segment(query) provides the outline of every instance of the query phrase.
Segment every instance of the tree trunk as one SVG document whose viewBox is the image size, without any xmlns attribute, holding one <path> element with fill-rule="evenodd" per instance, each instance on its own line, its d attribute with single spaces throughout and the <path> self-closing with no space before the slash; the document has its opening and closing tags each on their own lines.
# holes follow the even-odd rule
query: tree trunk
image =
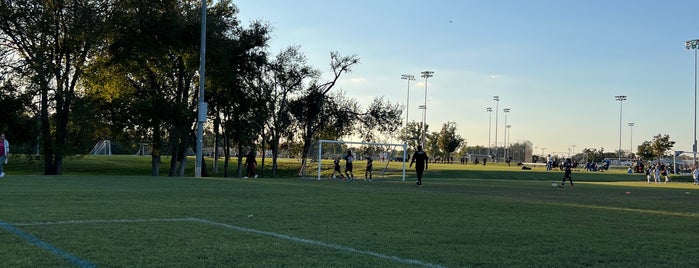
<svg viewBox="0 0 699 268">
<path fill-rule="evenodd" d="M 219 134 L 220 130 L 220 116 L 217 112 L 216 114 L 216 118 L 214 120 L 214 136 L 213 167 L 213 172 L 214 174 L 218 174 L 218 166 L 219 154 L 219 150 L 218 146 L 220 142 L 219 140 L 220 136 Z"/>
<path fill-rule="evenodd" d="M 263 136 L 262 138 L 261 149 L 262 153 L 261 160 L 260 177 L 263 177 L 264 179 L 265 174 L 264 172 L 265 168 L 265 164 L 266 146 L 266 140 L 264 135 L 261 136 Z"/>
<path fill-rule="evenodd" d="M 171 146 L 172 144 L 171 150 L 171 154 L 170 167 L 168 171 L 168 177 L 172 177 L 176 176 L 177 164 L 179 160 L 179 149 L 173 138 L 174 135 L 171 135 L 170 142 Z"/>
<path fill-rule="evenodd" d="M 224 158 L 225 156 L 224 163 L 224 177 L 229 177 L 229 172 L 230 152 L 230 139 L 228 133 L 229 132 L 224 132 Z"/>
<path fill-rule="evenodd" d="M 238 169 L 237 171 L 238 177 L 242 177 L 242 159 L 244 154 L 242 150 L 242 144 L 239 142 L 237 147 Z"/>
<path fill-rule="evenodd" d="M 161 160 L 161 144 L 160 121 L 154 123 L 153 134 L 152 153 L 151 151 L 152 159 L 152 165 L 151 176 L 159 176 L 159 168 Z"/>
</svg>

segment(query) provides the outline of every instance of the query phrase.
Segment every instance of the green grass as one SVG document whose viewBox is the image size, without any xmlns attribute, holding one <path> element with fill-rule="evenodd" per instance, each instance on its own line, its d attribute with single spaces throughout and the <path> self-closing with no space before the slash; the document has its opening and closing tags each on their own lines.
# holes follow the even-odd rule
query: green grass
<svg viewBox="0 0 699 268">
<path fill-rule="evenodd" d="M 12 162 L 7 167 L 8 176 L 0 180 L 0 267 L 76 267 L 75 261 L 55 252 L 60 251 L 99 267 L 404 267 L 416 266 L 475 267 L 699 267 L 696 248 L 699 237 L 699 187 L 685 182 L 649 186 L 642 175 L 627 175 L 621 169 L 605 173 L 574 172 L 575 188 L 551 188 L 551 182 L 559 182 L 562 172 L 528 171 L 502 165 L 474 166 L 431 164 L 422 188 L 415 188 L 413 172 L 405 183 L 397 179 L 347 182 L 284 177 L 247 180 L 228 178 L 182 178 L 123 175 L 143 171 L 149 175 L 149 158 L 140 164 L 131 158 L 113 159 L 114 163 L 95 158 L 67 159 L 64 176 L 43 176 L 28 163 Z M 51 245 L 43 248 L 35 240 L 29 241 L 18 231 Z M 283 163 L 290 174 L 294 171 L 293 160 Z"/>
</svg>

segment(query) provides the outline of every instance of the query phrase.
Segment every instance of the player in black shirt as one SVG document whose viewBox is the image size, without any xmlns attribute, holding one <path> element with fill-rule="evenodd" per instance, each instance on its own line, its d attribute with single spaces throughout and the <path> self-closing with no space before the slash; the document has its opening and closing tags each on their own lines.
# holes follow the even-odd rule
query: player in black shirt
<svg viewBox="0 0 699 268">
<path fill-rule="evenodd" d="M 422 179 L 423 173 L 428 167 L 428 160 L 429 158 L 427 154 L 423 151 L 422 146 L 418 145 L 417 150 L 414 154 L 411 161 L 410 166 L 411 168 L 414 162 L 416 165 L 417 180 L 416 184 L 419 186 L 422 186 Z"/>
</svg>

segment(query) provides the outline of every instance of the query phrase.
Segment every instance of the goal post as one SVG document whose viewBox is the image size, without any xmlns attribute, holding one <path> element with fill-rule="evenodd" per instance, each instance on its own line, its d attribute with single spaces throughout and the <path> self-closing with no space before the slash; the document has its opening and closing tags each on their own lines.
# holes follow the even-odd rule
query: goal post
<svg viewBox="0 0 699 268">
<path fill-rule="evenodd" d="M 317 155 L 318 168 L 317 179 L 320 180 L 322 171 L 323 149 L 323 144 L 353 144 L 357 145 L 378 146 L 384 146 L 401 147 L 403 148 L 402 167 L 402 174 L 401 172 L 402 181 L 405 181 L 406 175 L 407 149 L 407 144 L 394 144 L 388 143 L 366 142 L 357 142 L 334 140 L 318 140 L 318 157 Z M 390 155 L 387 160 L 386 168 L 388 166 L 388 162 L 392 161 Z"/>
</svg>

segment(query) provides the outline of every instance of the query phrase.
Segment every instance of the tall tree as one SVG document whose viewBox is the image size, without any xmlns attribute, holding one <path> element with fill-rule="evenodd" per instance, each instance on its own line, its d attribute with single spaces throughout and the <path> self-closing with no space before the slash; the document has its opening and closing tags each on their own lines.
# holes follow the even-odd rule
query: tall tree
<svg viewBox="0 0 699 268">
<path fill-rule="evenodd" d="M 357 127 L 359 134 L 363 141 L 371 142 L 386 137 L 394 137 L 398 128 L 402 122 L 401 117 L 402 112 L 398 103 L 391 103 L 386 101 L 384 97 L 376 97 L 365 111 L 354 111 L 354 118 L 358 125 Z"/>
<path fill-rule="evenodd" d="M 215 41 L 216 54 L 207 64 L 213 72 L 207 72 L 209 79 L 207 83 L 209 89 L 207 96 L 210 112 L 214 118 L 214 128 L 216 137 L 222 136 L 224 151 L 224 176 L 228 176 L 228 169 L 230 157 L 231 146 L 235 147 L 239 156 L 238 175 L 242 173 L 241 166 L 243 151 L 250 150 L 261 134 L 263 126 L 268 114 L 265 103 L 269 98 L 268 90 L 265 84 L 260 80 L 268 62 L 267 55 L 265 50 L 269 37 L 269 26 L 260 22 L 254 22 L 247 28 L 238 27 L 236 22 L 224 36 L 219 36 Z"/>
<path fill-rule="evenodd" d="M 25 1 L 3 0 L 0 3 L 0 30 L 2 34 L 0 46 L 16 55 L 24 75 L 30 79 L 33 89 L 39 97 L 40 107 L 41 136 L 44 158 L 44 175 L 62 175 L 62 164 L 65 153 L 71 110 L 76 99 L 76 88 L 86 66 L 104 40 L 105 21 L 110 17 L 111 1 L 86 0 L 52 1 L 31 0 Z"/>
<path fill-rule="evenodd" d="M 447 123 L 443 125 L 443 126 L 437 137 L 437 142 L 441 152 L 443 152 L 444 156 L 447 160 L 451 160 L 451 154 L 457 150 L 462 144 L 464 140 L 461 136 L 456 133 L 456 128 L 455 124 Z"/>
<path fill-rule="evenodd" d="M 331 52 L 330 66 L 333 73 L 332 78 L 326 82 L 315 81 L 305 90 L 306 92 L 302 98 L 296 102 L 295 116 L 300 127 L 303 144 L 301 167 L 299 174 L 302 177 L 305 173 L 306 161 L 308 153 L 311 147 L 313 138 L 317 132 L 324 127 L 324 119 L 321 115 L 321 112 L 328 103 L 329 97 L 329 92 L 333 89 L 341 75 L 351 71 L 352 67 L 359 63 L 359 59 L 356 55 L 348 56 L 343 56 L 336 52 Z"/>
<path fill-rule="evenodd" d="M 275 175 L 277 170 L 277 160 L 279 156 L 280 142 L 283 137 L 288 137 L 293 130 L 291 126 L 293 122 L 290 107 L 291 101 L 303 90 L 304 82 L 308 79 L 314 79 L 318 77 L 319 72 L 308 64 L 305 56 L 299 50 L 299 46 L 293 46 L 281 51 L 270 64 L 265 75 L 270 92 L 271 100 L 266 104 L 267 108 L 270 112 L 270 116 L 266 123 L 266 131 L 269 135 L 270 146 L 272 154 L 272 174 Z"/>
<path fill-rule="evenodd" d="M 668 151 L 669 151 L 674 147 L 675 141 L 671 141 L 669 136 L 668 134 L 662 135 L 663 134 L 658 134 L 654 136 L 653 137 L 651 148 L 656 156 L 661 157 L 667 155 Z"/>
</svg>

